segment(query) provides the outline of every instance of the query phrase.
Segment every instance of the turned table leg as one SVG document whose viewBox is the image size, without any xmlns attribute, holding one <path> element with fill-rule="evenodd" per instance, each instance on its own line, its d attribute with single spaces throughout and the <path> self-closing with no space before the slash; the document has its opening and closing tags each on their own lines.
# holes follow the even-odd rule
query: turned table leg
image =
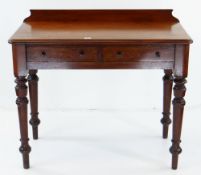
<svg viewBox="0 0 201 175">
<path fill-rule="evenodd" d="M 186 89 L 185 85 L 186 81 L 185 77 L 175 77 L 174 80 L 175 85 L 174 86 L 174 94 L 175 98 L 173 100 L 173 132 L 172 145 L 170 149 L 170 151 L 172 154 L 172 169 L 177 169 L 178 161 L 178 156 L 182 151 L 182 150 L 180 146 L 181 139 L 180 141 L 182 125 L 183 113 L 185 102 L 184 98 L 186 90 Z"/>
<path fill-rule="evenodd" d="M 38 126 L 40 123 L 40 119 L 39 121 L 38 114 L 39 114 L 38 111 L 38 76 L 35 74 L 37 74 L 37 70 L 31 70 L 30 69 L 28 78 L 29 90 L 30 99 L 31 111 L 31 115 L 30 124 L 32 125 L 33 135 L 33 139 L 38 139 Z"/>
<path fill-rule="evenodd" d="M 171 123 L 170 114 L 171 99 L 172 91 L 173 78 L 172 74 L 172 70 L 164 70 L 165 76 L 164 74 L 163 81 L 163 112 L 163 116 L 161 120 L 161 122 L 163 126 L 163 138 L 167 138 L 168 136 L 168 132 L 169 124 Z"/>
<path fill-rule="evenodd" d="M 20 138 L 21 144 L 20 149 L 19 149 L 23 156 L 23 165 L 25 169 L 28 169 L 29 167 L 29 154 L 31 150 L 31 148 L 29 145 L 28 141 L 29 141 L 28 135 L 28 131 L 27 114 L 27 108 L 28 100 L 26 96 L 27 96 L 27 86 L 26 84 L 27 80 L 25 76 L 20 76 L 15 78 L 17 79 L 15 80 L 16 84 L 17 84 L 15 88 L 17 97 L 16 103 L 18 107 L 19 122 L 20 128 L 21 140 Z"/>
</svg>

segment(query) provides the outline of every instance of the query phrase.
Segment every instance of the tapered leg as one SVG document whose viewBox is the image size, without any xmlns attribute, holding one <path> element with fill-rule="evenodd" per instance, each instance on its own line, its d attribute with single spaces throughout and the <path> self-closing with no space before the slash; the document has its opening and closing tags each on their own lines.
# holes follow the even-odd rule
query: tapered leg
<svg viewBox="0 0 201 175">
<path fill-rule="evenodd" d="M 29 154 L 31 150 L 31 148 L 28 143 L 29 140 L 28 135 L 28 129 L 27 112 L 27 106 L 28 102 L 27 95 L 27 86 L 26 84 L 27 80 L 25 76 L 19 76 L 21 77 L 16 77 L 16 84 L 17 84 L 15 88 L 17 97 L 16 103 L 18 107 L 19 122 L 20 128 L 21 140 L 20 138 L 21 144 L 20 149 L 19 149 L 23 156 L 23 165 L 25 169 L 28 169 L 29 167 Z"/>
<path fill-rule="evenodd" d="M 173 78 L 172 74 L 172 70 L 164 70 L 165 76 L 164 74 L 163 81 L 163 114 L 162 112 L 163 116 L 161 120 L 162 125 L 163 123 L 163 138 L 167 138 L 168 136 L 168 132 L 169 124 L 171 123 L 170 114 L 171 99 L 172 91 Z"/>
<path fill-rule="evenodd" d="M 29 90 L 30 99 L 31 111 L 31 115 L 30 124 L 32 125 L 33 135 L 33 139 L 38 139 L 38 126 L 40 123 L 40 119 L 39 121 L 38 114 L 39 114 L 38 111 L 38 76 L 35 74 L 37 74 L 37 70 L 31 70 L 30 69 L 28 78 Z"/>
<path fill-rule="evenodd" d="M 178 161 L 178 156 L 182 151 L 182 150 L 180 146 L 181 139 L 180 141 L 182 125 L 183 113 L 185 102 L 184 98 L 186 90 L 185 85 L 186 82 L 185 77 L 175 77 L 174 82 L 175 83 L 174 88 L 174 94 L 175 98 L 173 100 L 173 132 L 172 145 L 170 149 L 170 151 L 172 154 L 172 169 L 177 169 Z"/>
</svg>

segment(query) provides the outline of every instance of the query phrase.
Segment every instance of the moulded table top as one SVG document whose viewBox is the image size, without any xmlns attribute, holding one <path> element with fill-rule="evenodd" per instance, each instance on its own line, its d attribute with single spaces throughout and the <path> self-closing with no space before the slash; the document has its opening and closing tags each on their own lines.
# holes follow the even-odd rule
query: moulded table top
<svg viewBox="0 0 201 175">
<path fill-rule="evenodd" d="M 46 43 L 65 42 L 90 42 L 94 43 L 95 42 L 101 43 L 102 42 L 132 42 L 137 43 L 142 42 L 161 43 L 191 43 L 192 41 L 179 22 L 176 18 L 172 16 L 172 10 L 31 10 L 31 16 L 25 19 L 23 23 L 13 36 L 9 40 L 10 43 L 35 43 L 42 42 Z"/>
</svg>

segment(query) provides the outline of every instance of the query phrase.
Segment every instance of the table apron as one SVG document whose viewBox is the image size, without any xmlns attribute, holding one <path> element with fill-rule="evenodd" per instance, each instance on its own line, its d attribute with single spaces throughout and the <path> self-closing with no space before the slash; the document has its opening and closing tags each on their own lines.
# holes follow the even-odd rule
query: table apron
<svg viewBox="0 0 201 175">
<path fill-rule="evenodd" d="M 175 50 L 175 45 L 171 44 L 151 44 L 139 45 L 141 44 L 123 46 L 121 45 L 117 46 L 109 45 L 102 46 L 94 45 L 89 46 L 83 45 L 72 46 L 62 45 L 39 45 L 26 45 L 26 55 L 27 69 L 173 69 L 174 64 Z"/>
<path fill-rule="evenodd" d="M 158 61 L 139 61 L 137 62 L 113 62 L 108 62 L 104 63 L 100 62 L 96 63 L 97 62 L 27 62 L 27 69 L 173 69 L 174 65 L 174 61 L 162 61 L 164 62 Z"/>
</svg>

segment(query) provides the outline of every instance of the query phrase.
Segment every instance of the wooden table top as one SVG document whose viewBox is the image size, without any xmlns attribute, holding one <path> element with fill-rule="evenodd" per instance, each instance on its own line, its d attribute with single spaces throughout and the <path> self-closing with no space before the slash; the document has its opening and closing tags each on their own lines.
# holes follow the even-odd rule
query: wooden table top
<svg viewBox="0 0 201 175">
<path fill-rule="evenodd" d="M 76 42 L 93 43 L 112 42 L 117 43 L 124 41 L 126 43 L 175 43 L 188 44 L 192 42 L 192 41 L 181 25 L 178 19 L 172 16 L 172 10 L 31 10 L 31 16 L 25 19 L 22 25 L 10 39 L 9 42 L 12 43 L 70 43 Z"/>
</svg>

